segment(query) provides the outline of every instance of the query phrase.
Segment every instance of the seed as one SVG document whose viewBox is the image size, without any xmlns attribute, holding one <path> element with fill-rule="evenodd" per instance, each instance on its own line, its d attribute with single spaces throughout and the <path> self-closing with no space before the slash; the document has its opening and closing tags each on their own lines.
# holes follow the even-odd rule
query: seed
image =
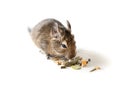
<svg viewBox="0 0 120 91">
<path fill-rule="evenodd" d="M 76 70 L 82 69 L 81 68 L 81 66 L 79 65 L 74 65 L 70 67 Z"/>
<path fill-rule="evenodd" d="M 88 61 L 89 62 L 92 60 L 89 58 Z"/>
<path fill-rule="evenodd" d="M 62 69 L 66 68 L 66 66 L 61 66 L 61 70 Z"/>
<path fill-rule="evenodd" d="M 59 65 L 63 64 L 62 63 L 58 61 L 57 64 Z"/>
<path fill-rule="evenodd" d="M 93 72 L 93 71 L 101 69 L 101 68 L 97 66 L 93 69 L 89 71 L 92 72 Z"/>
</svg>

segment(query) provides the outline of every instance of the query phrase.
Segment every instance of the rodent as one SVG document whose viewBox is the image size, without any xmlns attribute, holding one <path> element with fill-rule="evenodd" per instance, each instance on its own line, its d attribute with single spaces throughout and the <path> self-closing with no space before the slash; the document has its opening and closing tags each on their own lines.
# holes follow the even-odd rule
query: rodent
<svg viewBox="0 0 120 91">
<path fill-rule="evenodd" d="M 60 22 L 58 20 L 50 18 L 42 20 L 40 23 L 38 23 L 33 29 L 29 29 L 29 31 L 33 41 L 36 45 L 41 50 L 46 54 L 48 58 L 53 57 L 60 58 L 58 59 L 63 59 L 65 60 L 70 59 L 76 56 L 76 44 L 74 39 L 74 35 L 72 34 L 71 33 L 71 26 L 68 20 L 67 23 L 67 28 Z"/>
</svg>

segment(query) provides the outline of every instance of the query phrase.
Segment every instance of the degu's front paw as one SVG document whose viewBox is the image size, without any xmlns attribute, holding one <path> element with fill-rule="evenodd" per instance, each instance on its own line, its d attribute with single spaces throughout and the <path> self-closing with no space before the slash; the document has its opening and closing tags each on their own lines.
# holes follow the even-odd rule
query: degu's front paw
<svg viewBox="0 0 120 91">
<path fill-rule="evenodd" d="M 47 55 L 47 59 L 51 59 L 52 57 L 52 55 L 48 54 Z"/>
</svg>

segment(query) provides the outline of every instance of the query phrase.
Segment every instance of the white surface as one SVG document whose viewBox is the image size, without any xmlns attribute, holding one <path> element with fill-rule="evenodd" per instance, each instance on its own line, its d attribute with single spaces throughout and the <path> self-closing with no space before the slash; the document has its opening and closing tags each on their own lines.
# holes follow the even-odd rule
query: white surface
<svg viewBox="0 0 120 91">
<path fill-rule="evenodd" d="M 119 86 L 120 82 L 120 70 L 119 72 L 120 67 L 119 65 L 120 61 L 119 57 L 120 45 L 120 4 L 119 0 L 84 0 L 80 1 L 70 0 L 38 0 L 2 0 L 0 3 L 0 62 L 0 91 L 58 91 L 65 90 L 76 91 L 80 90 L 89 91 L 105 91 L 103 90 L 119 91 L 120 90 Z M 46 60 L 46 57 L 38 52 L 38 50 L 31 40 L 29 35 L 27 32 L 27 28 L 28 26 L 32 27 L 40 21 L 45 18 L 49 18 L 50 17 L 55 18 L 59 20 L 64 24 L 66 24 L 66 19 L 70 20 L 72 27 L 72 32 L 75 36 L 77 48 L 78 50 L 78 54 L 82 55 L 85 58 L 91 58 L 92 60 L 90 64 L 87 67 L 80 70 L 66 69 L 61 69 L 53 62 L 49 60 Z M 98 71 L 91 73 L 89 72 L 93 67 L 99 65 L 102 69 Z"/>
</svg>

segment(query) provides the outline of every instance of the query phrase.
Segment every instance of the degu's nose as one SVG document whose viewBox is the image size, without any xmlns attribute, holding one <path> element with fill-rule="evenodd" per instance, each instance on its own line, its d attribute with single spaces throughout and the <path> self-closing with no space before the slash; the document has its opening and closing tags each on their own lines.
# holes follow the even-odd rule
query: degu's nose
<svg viewBox="0 0 120 91">
<path fill-rule="evenodd" d="M 75 57 L 76 55 L 76 51 L 72 51 L 71 53 L 70 51 L 66 57 L 67 59 L 71 59 Z"/>
</svg>

